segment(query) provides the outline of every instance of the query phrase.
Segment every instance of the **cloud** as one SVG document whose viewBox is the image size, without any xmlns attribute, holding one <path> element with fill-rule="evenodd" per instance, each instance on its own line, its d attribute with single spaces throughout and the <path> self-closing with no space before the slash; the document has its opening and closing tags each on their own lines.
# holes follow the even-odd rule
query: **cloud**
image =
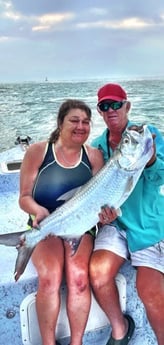
<svg viewBox="0 0 164 345">
<path fill-rule="evenodd" d="M 114 2 L 107 0 L 97 1 L 99 0 L 84 0 L 81 2 L 59 0 L 55 1 L 49 0 L 41 0 L 37 1 L 29 0 L 0 0 L 0 80 L 35 80 L 41 78 L 46 74 L 52 79 L 87 78 L 101 76 L 108 74 L 130 76 L 128 75 L 160 74 L 164 74 L 163 68 L 164 50 L 163 46 L 164 28 L 164 5 L 163 0 L 148 0 L 135 2 L 130 0 L 118 0 Z"/>
<path fill-rule="evenodd" d="M 95 28 L 114 29 L 129 29 L 137 29 L 144 28 L 146 27 L 155 25 L 152 20 L 146 21 L 142 19 L 134 17 L 130 18 L 126 18 L 122 20 L 101 21 L 89 22 L 82 23 L 78 23 L 77 26 L 79 28 L 86 29 L 91 28 Z"/>
<path fill-rule="evenodd" d="M 71 13 L 63 13 L 65 14 L 59 13 L 53 13 L 51 14 L 46 14 L 41 16 L 37 18 L 38 24 L 37 26 L 33 26 L 32 29 L 32 31 L 40 31 L 49 30 L 49 31 L 55 28 L 60 24 L 62 24 L 72 19 L 75 16 Z"/>
</svg>

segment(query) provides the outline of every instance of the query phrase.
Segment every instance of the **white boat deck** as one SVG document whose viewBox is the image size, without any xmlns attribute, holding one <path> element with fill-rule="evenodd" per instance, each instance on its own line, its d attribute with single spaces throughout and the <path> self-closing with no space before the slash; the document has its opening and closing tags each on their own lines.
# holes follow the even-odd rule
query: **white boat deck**
<svg viewBox="0 0 164 345">
<path fill-rule="evenodd" d="M 37 275 L 31 261 L 29 263 L 23 275 L 17 283 L 15 283 L 13 275 L 16 256 L 17 252 L 15 248 L 2 246 L 1 244 L 0 249 L 1 256 L 0 271 L 0 345 L 41 345 L 41 341 L 35 308 L 35 294 L 37 290 Z M 116 280 L 118 285 L 120 295 L 120 299 L 123 311 L 130 314 L 135 319 L 136 329 L 129 345 L 157 345 L 156 339 L 147 319 L 143 306 L 137 295 L 135 283 L 136 274 L 136 270 L 132 268 L 128 261 L 122 268 Z M 27 216 L 24 212 L 20 210 L 18 203 L 19 177 L 19 171 L 4 173 L 1 169 L 0 174 L 0 212 L 1 216 L 0 233 L 21 231 L 26 228 Z M 110 331 L 110 326 L 105 315 L 97 304 L 93 296 L 91 309 L 83 343 L 85 345 L 105 345 L 109 337 Z M 69 327 L 65 307 L 66 285 L 64 280 L 61 289 L 62 305 L 57 325 L 56 336 L 62 345 L 67 345 L 69 342 Z M 16 148 L 9 152 L 0 154 L 0 163 L 6 161 L 11 161 L 13 156 L 20 160 L 23 154 Z M 14 155 L 17 151 L 17 156 Z"/>
</svg>

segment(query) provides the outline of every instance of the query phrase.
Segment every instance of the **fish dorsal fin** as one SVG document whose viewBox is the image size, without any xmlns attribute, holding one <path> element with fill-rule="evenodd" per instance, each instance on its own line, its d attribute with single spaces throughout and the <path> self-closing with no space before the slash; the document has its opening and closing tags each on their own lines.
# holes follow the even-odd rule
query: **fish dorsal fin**
<svg viewBox="0 0 164 345">
<path fill-rule="evenodd" d="M 58 201 L 63 201 L 65 202 L 69 200 L 70 199 L 81 190 L 81 186 L 79 187 L 74 188 L 67 192 L 61 195 L 57 200 Z"/>
<path fill-rule="evenodd" d="M 126 200 L 130 193 L 133 188 L 134 183 L 134 179 L 133 176 L 130 176 L 127 181 L 125 190 L 123 196 L 122 195 L 123 201 L 120 200 L 121 204 L 124 202 L 124 198 Z"/>
</svg>

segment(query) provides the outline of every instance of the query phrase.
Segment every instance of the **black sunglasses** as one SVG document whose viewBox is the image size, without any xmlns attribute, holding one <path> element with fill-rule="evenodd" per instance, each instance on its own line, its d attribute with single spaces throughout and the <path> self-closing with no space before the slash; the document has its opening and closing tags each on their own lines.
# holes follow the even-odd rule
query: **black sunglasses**
<svg viewBox="0 0 164 345">
<path fill-rule="evenodd" d="M 99 111 L 106 112 L 111 108 L 113 110 L 117 110 L 121 108 L 126 101 L 111 101 L 113 102 L 106 100 L 108 101 L 103 101 L 99 103 L 98 104 L 98 108 L 101 110 Z"/>
</svg>

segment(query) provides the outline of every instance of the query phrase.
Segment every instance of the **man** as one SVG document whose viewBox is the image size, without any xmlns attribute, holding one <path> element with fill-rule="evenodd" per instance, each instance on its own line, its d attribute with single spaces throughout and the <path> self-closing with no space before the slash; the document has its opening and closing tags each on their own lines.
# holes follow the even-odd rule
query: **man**
<svg viewBox="0 0 164 345">
<path fill-rule="evenodd" d="M 130 258 L 132 265 L 137 268 L 136 284 L 139 296 L 144 304 L 149 321 L 154 331 L 159 345 L 164 345 L 164 141 L 157 128 L 150 125 L 149 128 L 152 133 L 154 140 L 154 153 L 144 170 L 134 190 L 126 202 L 122 205 L 122 216 L 117 216 L 116 211 L 107 207 L 103 209 L 100 215 L 100 219 L 102 226 L 99 230 L 95 243 L 94 251 L 91 258 L 90 267 L 90 274 L 91 282 L 95 296 L 97 300 L 109 319 L 112 329 L 112 333 L 106 345 L 124 345 L 128 344 L 134 331 L 135 325 L 133 320 L 130 315 L 123 315 L 120 305 L 117 287 L 115 282 L 115 278 L 120 268 L 126 260 Z M 100 115 L 108 127 L 100 136 L 93 141 L 93 146 L 97 147 L 103 152 L 104 158 L 107 161 L 118 144 L 126 127 L 135 126 L 128 119 L 128 114 L 131 105 L 128 100 L 126 91 L 118 84 L 109 83 L 101 87 L 98 92 L 98 101 L 97 108 Z"/>
</svg>

